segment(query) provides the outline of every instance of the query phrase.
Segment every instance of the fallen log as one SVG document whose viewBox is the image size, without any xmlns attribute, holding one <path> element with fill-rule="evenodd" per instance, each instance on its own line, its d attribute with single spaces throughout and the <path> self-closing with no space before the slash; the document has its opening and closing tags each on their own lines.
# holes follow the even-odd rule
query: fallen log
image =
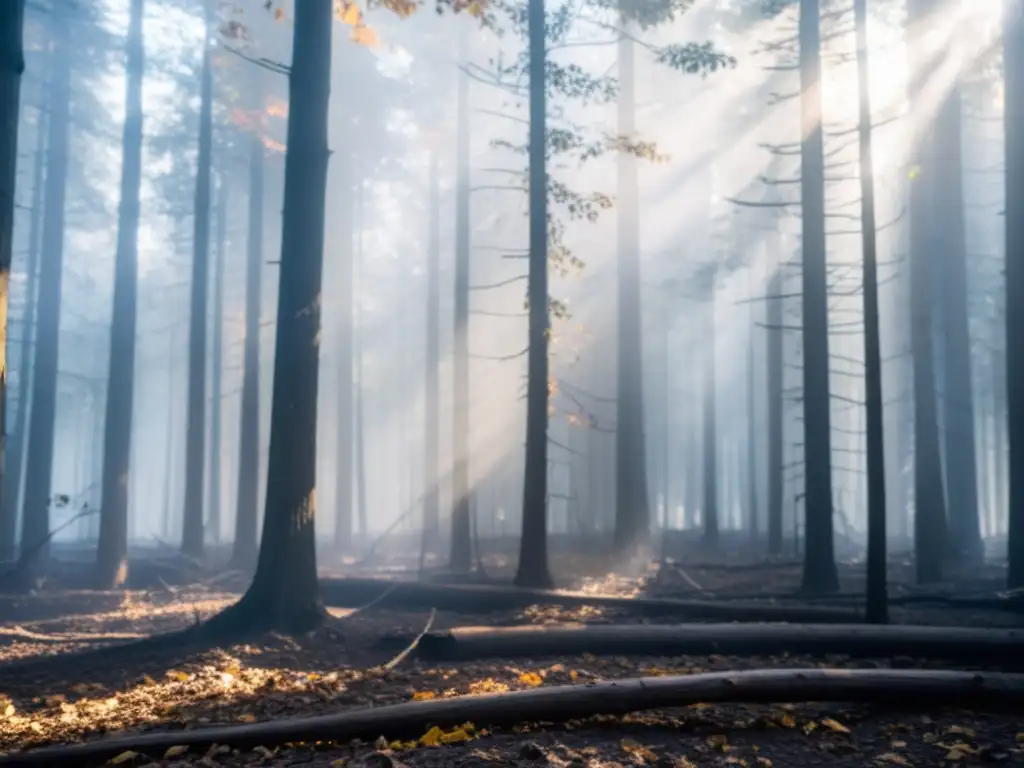
<svg viewBox="0 0 1024 768">
<path fill-rule="evenodd" d="M 637 655 L 666 656 L 722 654 L 726 655 L 835 654 L 859 657 L 890 657 L 903 656 L 980 665 L 1024 667 L 1024 630 L 998 630 L 915 626 L 758 624 L 604 625 L 561 625 L 502 627 L 462 627 L 426 634 L 417 642 L 417 656 L 428 661 L 466 661 L 490 658 L 530 658 L 590 654 L 602 656 Z"/>
<path fill-rule="evenodd" d="M 179 731 L 130 735 L 65 746 L 42 747 L 0 757 L 0 767 L 98 765 L 128 751 L 160 760 L 169 748 L 186 746 L 198 751 L 216 744 L 242 749 L 293 742 L 336 741 L 418 738 L 432 726 L 451 727 L 470 721 L 478 727 L 497 727 L 537 721 L 557 723 L 599 715 L 621 715 L 639 711 L 682 707 L 697 703 L 860 702 L 966 708 L 1018 710 L 1024 706 L 1024 675 L 990 674 L 950 671 L 814 669 L 780 670 L 768 669 L 678 676 L 628 679 L 588 684 L 546 687 L 509 693 L 470 695 L 353 710 L 315 717 Z"/>
<path fill-rule="evenodd" d="M 750 602 L 667 599 L 599 595 L 557 590 L 550 591 L 488 585 L 453 585 L 356 578 L 321 579 L 321 594 L 326 605 L 337 607 L 352 607 L 372 600 L 386 589 L 392 590 L 380 603 L 381 607 L 422 610 L 424 606 L 433 606 L 440 611 L 475 613 L 515 609 L 537 604 L 577 607 L 584 606 L 625 610 L 644 615 L 677 615 L 700 620 L 813 623 L 858 623 L 862 613 L 857 609 L 814 606 L 784 605 Z"/>
<path fill-rule="evenodd" d="M 1019 597 L 1004 597 L 996 593 L 988 595 L 910 594 L 889 596 L 888 604 L 893 607 L 925 607 L 931 605 L 947 608 L 966 610 L 1024 611 L 1024 601 Z M 766 601 L 785 605 L 794 602 L 808 602 L 814 604 L 819 604 L 833 601 L 841 604 L 866 600 L 864 593 L 844 592 L 821 595 L 808 595 L 798 591 L 782 592 L 749 592 L 737 593 L 705 591 L 696 599 L 720 601 Z"/>
</svg>

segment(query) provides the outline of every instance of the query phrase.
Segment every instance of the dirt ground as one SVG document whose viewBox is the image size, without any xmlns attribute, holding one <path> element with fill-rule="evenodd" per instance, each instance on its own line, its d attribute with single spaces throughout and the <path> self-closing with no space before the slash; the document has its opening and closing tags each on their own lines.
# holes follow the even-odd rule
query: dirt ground
<svg viewBox="0 0 1024 768">
<path fill-rule="evenodd" d="M 95 739 L 117 732 L 190 729 L 219 724 L 275 720 L 406 701 L 631 677 L 761 668 L 929 666 L 907 658 L 867 661 L 835 657 L 571 657 L 427 665 L 413 656 L 389 672 L 380 671 L 426 624 L 430 610 L 403 612 L 374 608 L 364 612 L 334 611 L 330 627 L 300 641 L 270 635 L 252 643 L 185 654 L 171 647 L 142 653 L 122 652 L 98 661 L 67 654 L 190 626 L 237 598 L 235 594 L 198 588 L 107 593 L 45 592 L 25 597 L 0 597 L 0 753 L 49 744 Z M 425 726 L 418 742 L 394 742 L 385 733 L 373 744 L 294 744 L 237 751 L 228 744 L 195 753 L 172 748 L 167 755 L 120 755 L 116 764 L 182 766 L 485 766 L 542 765 L 600 768 L 635 765 L 684 766 L 848 766 L 1024 765 L 1024 726 L 1019 716 L 947 710 L 901 712 L 880 707 L 803 704 L 779 706 L 699 705 L 620 718 L 601 717 L 560 726 L 527 722 L 516 728 L 489 732 L 481 722 L 443 733 Z M 461 625 L 630 621 L 638 619 L 592 608 L 568 611 L 552 606 L 533 606 L 522 611 L 474 616 L 437 613 L 434 630 Z M 932 607 L 906 610 L 901 620 L 950 624 L 992 625 L 1023 624 L 1020 614 L 964 614 Z M 753 574 L 716 576 L 714 570 L 692 572 L 691 578 L 724 593 L 768 581 Z M 632 579 L 590 579 L 579 586 L 597 591 L 623 593 L 656 589 Z"/>
</svg>

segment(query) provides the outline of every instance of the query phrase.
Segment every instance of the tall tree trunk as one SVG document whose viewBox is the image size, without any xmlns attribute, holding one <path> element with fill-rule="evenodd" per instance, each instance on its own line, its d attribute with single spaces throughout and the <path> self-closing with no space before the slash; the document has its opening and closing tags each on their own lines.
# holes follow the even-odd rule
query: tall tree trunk
<svg viewBox="0 0 1024 768">
<path fill-rule="evenodd" d="M 226 222 L 229 191 L 226 175 L 222 175 L 219 181 L 216 220 L 216 244 L 214 270 L 211 354 L 210 463 L 208 537 L 212 543 L 219 543 L 221 535 L 222 426 L 223 323 L 225 249 L 226 243 Z"/>
<path fill-rule="evenodd" d="M 983 556 L 979 519 L 970 333 L 969 329 L 965 218 L 963 195 L 962 140 L 962 103 L 959 80 L 941 103 L 936 122 L 935 151 L 942 160 L 935 166 L 934 197 L 934 218 L 942 233 L 938 242 L 940 259 L 944 323 L 944 432 L 946 475 L 951 543 L 960 555 L 974 562 Z"/>
<path fill-rule="evenodd" d="M 171 533 L 173 512 L 172 497 L 174 466 L 175 439 L 177 431 L 175 427 L 175 411 L 174 407 L 175 399 L 175 377 L 176 329 L 172 326 L 168 339 L 167 378 L 166 448 L 164 474 L 162 536 L 168 537 Z"/>
<path fill-rule="evenodd" d="M 616 506 L 614 540 L 617 553 L 627 554 L 649 542 L 650 521 L 643 414 L 643 381 L 637 159 L 631 152 L 620 151 L 618 155 L 617 281 L 618 289 L 617 319 L 618 323 L 617 355 L 616 442 Z M 630 33 L 631 25 L 621 13 L 622 32 L 618 42 L 619 93 L 618 100 L 618 134 L 631 140 L 635 132 L 634 59 L 633 39 Z"/>
<path fill-rule="evenodd" d="M 59 0 L 54 5 L 51 18 L 51 39 L 54 61 L 48 107 L 50 118 L 47 145 L 47 167 L 39 278 L 38 315 L 33 363 L 32 406 L 29 423 L 21 547 L 23 556 L 38 548 L 31 572 L 37 572 L 45 568 L 50 545 L 39 546 L 50 533 L 50 500 L 55 424 L 65 220 L 65 208 L 67 179 L 71 64 L 71 24 L 67 0 Z"/>
<path fill-rule="evenodd" d="M 755 385 L 755 367 L 754 336 L 752 314 L 748 341 L 746 395 L 747 421 L 746 450 L 747 532 L 750 539 L 755 542 L 759 539 L 757 476 L 757 458 L 759 427 L 757 416 Z"/>
<path fill-rule="evenodd" d="M 257 553 L 257 532 L 260 468 L 260 326 L 262 282 L 265 151 L 261 135 L 255 130 L 250 137 L 249 156 L 249 184 L 246 268 L 246 293 L 244 322 L 243 375 L 240 412 L 240 424 L 237 501 L 232 562 L 237 567 L 247 570 L 255 565 Z M 261 111 L 263 107 L 261 79 L 255 87 L 256 101 Z"/>
<path fill-rule="evenodd" d="M 937 166 L 947 160 L 937 157 L 931 131 L 926 128 L 914 147 L 915 156 L 910 184 L 910 275 L 911 347 L 913 372 L 914 422 L 914 491 L 915 499 L 914 538 L 917 582 L 922 583 L 941 581 L 946 537 L 946 507 L 941 460 L 932 329 L 933 282 L 930 264 L 934 254 L 941 252 L 934 233 L 936 222 L 930 220 L 929 213 L 935 211 L 932 193 L 938 180 L 935 176 Z M 921 29 L 923 21 L 931 10 L 931 4 L 922 0 L 911 0 L 908 4 L 907 30 L 910 71 L 916 72 L 927 63 Z M 911 83 L 908 95 L 912 113 L 919 114 L 927 105 L 919 104 L 921 83 Z"/>
<path fill-rule="evenodd" d="M 425 395 L 424 410 L 425 449 L 424 456 L 424 509 L 423 514 L 424 534 L 428 551 L 435 545 L 439 526 L 439 462 L 440 440 L 439 427 L 440 405 L 439 381 L 440 353 L 440 206 L 439 175 L 439 159 L 437 149 L 432 147 L 430 157 L 428 204 L 428 241 L 427 266 Z"/>
<path fill-rule="evenodd" d="M 781 267 L 776 267 L 769 282 L 766 321 L 767 398 L 768 474 L 768 550 L 770 555 L 777 556 L 782 554 L 784 491 L 784 437 L 783 418 L 784 408 L 783 321 L 783 308 Z"/>
<path fill-rule="evenodd" d="M 35 334 L 39 267 L 43 216 L 43 195 L 45 183 L 46 139 L 49 122 L 49 112 L 44 107 L 49 77 L 44 77 L 40 88 L 36 143 L 34 156 L 32 205 L 28 257 L 26 265 L 25 302 L 21 325 L 22 338 L 19 348 L 17 408 L 12 438 L 4 447 L 3 466 L 0 484 L 2 491 L 0 498 L 0 561 L 14 559 L 16 551 L 16 527 L 21 508 L 22 485 L 21 481 L 26 449 L 26 434 L 30 404 L 31 360 Z M 6 388 L 0 394 L 6 405 Z"/>
<path fill-rule="evenodd" d="M 457 84 L 455 239 L 453 395 L 453 457 L 450 568 L 454 571 L 468 571 L 472 565 L 472 548 L 470 524 L 469 449 L 469 352 L 468 347 L 470 248 L 470 169 L 469 82 L 467 73 L 460 68 Z M 460 40 L 460 62 L 465 60 L 467 43 L 464 31 Z"/>
<path fill-rule="evenodd" d="M 1007 420 L 1009 443 L 1009 483 L 1008 588 L 1024 587 L 1024 11 L 1019 0 L 1008 0 L 1004 24 L 1005 172 L 1006 300 L 1006 364 Z"/>
<path fill-rule="evenodd" d="M 185 488 L 181 550 L 191 557 L 201 557 L 204 547 L 204 485 L 205 463 L 206 349 L 210 226 L 212 145 L 212 73 L 211 50 L 215 22 L 212 0 L 205 0 L 205 29 L 201 78 L 197 174 L 195 194 L 189 329 L 189 345 Z"/>
<path fill-rule="evenodd" d="M 550 327 L 548 296 L 548 183 L 546 160 L 547 135 L 546 126 L 546 25 L 544 0 L 528 0 L 527 12 L 529 57 L 529 216 L 528 325 L 526 434 L 522 524 L 519 559 L 515 582 L 518 586 L 545 588 L 553 586 L 548 565 L 547 544 L 547 476 L 549 381 L 548 338 Z"/>
<path fill-rule="evenodd" d="M 818 0 L 801 0 L 799 28 L 801 99 L 801 154 L 802 310 L 805 503 L 805 533 L 803 591 L 825 593 L 838 590 L 838 577 L 834 557 L 829 368 L 830 370 L 827 289 L 823 131 L 822 120 L 820 7 Z"/>
<path fill-rule="evenodd" d="M 338 389 L 336 423 L 336 453 L 334 470 L 335 486 L 335 524 L 334 541 L 337 551 L 342 552 L 351 547 L 353 526 L 354 409 L 353 361 L 354 319 L 353 260 L 353 227 L 355 172 L 356 156 L 352 149 L 355 141 L 351 120 L 347 116 L 342 122 L 341 146 L 335 152 L 338 182 L 341 195 L 338 205 L 336 226 L 340 239 L 337 255 L 338 263 L 335 286 L 331 293 L 339 304 L 338 373 Z M 355 53 L 350 43 L 338 53 L 347 58 Z"/>
<path fill-rule="evenodd" d="M 0 148 L 0 499 L 5 498 L 5 483 L 13 482 L 15 489 L 13 496 L 17 499 L 17 487 L 20 478 L 16 476 L 9 481 L 5 475 L 7 316 L 9 279 L 13 252 L 13 238 L 20 107 L 21 78 L 25 67 L 23 45 L 24 0 L 12 0 L 0 18 L 0 124 L 4 139 Z M 0 523 L 0 559 L 4 558 L 13 545 L 13 524 L 16 519 L 5 512 L 2 518 L 8 522 Z M 19 400 L 19 411 L 23 409 L 25 401 Z M 19 377 L 24 375 L 26 368 L 19 370 Z M 11 535 L 8 539 L 8 525 Z"/>
<path fill-rule="evenodd" d="M 355 398 L 355 447 L 356 516 L 358 521 L 358 528 L 365 541 L 368 534 L 367 486 L 366 477 L 366 453 L 364 425 L 365 391 L 365 366 L 361 309 L 358 300 L 353 303 L 354 321 L 354 354 L 356 371 Z M 354 259 L 354 280 L 357 287 L 357 295 L 361 295 L 364 283 L 364 266 L 363 235 L 365 206 L 363 178 L 360 176 L 355 189 L 355 208 L 354 225 L 356 232 Z"/>
<path fill-rule="evenodd" d="M 325 205 L 328 159 L 328 119 L 330 95 L 332 0 L 305 0 L 295 6 L 285 173 L 283 223 L 277 315 L 266 509 L 257 568 L 251 586 L 240 602 L 213 620 L 225 629 L 259 629 L 301 633 L 318 626 L 326 615 L 319 597 L 314 526 L 316 509 L 315 478 L 317 404 L 321 318 L 320 302 L 324 243 Z"/>
<path fill-rule="evenodd" d="M 867 0 L 855 0 L 854 6 L 856 33 L 859 116 L 858 125 L 859 144 L 863 273 L 864 352 L 865 370 L 868 548 L 866 617 L 869 622 L 886 624 L 888 617 L 886 574 L 886 503 L 884 443 L 880 324 L 878 293 L 876 224 L 872 145 L 872 115 L 867 28 Z"/>
<path fill-rule="evenodd" d="M 100 589 L 114 589 L 123 562 L 127 555 L 128 533 L 128 505 L 134 389 L 137 311 L 138 237 L 139 230 L 143 125 L 142 89 L 145 61 L 143 30 L 144 0 L 132 0 L 126 47 L 126 114 L 123 132 L 123 153 L 111 330 L 102 476 L 102 506 L 98 547 L 95 565 L 95 584 Z"/>
<path fill-rule="evenodd" d="M 718 546 L 719 538 L 718 442 L 716 348 L 716 303 L 715 299 L 716 283 L 714 269 L 710 269 L 704 277 L 707 281 L 703 291 L 706 316 L 704 324 L 705 331 L 703 340 L 702 433 L 703 500 L 702 507 L 703 536 L 706 546 L 713 548 Z"/>
</svg>

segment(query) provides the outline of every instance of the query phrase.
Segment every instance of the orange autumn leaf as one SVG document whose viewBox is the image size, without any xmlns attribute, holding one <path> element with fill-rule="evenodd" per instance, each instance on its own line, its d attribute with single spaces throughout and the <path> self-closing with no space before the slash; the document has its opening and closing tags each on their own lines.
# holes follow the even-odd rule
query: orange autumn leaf
<svg viewBox="0 0 1024 768">
<path fill-rule="evenodd" d="M 358 24 L 352 27 L 351 39 L 355 43 L 369 47 L 374 47 L 380 44 L 379 36 L 369 27 L 364 24 Z"/>
</svg>

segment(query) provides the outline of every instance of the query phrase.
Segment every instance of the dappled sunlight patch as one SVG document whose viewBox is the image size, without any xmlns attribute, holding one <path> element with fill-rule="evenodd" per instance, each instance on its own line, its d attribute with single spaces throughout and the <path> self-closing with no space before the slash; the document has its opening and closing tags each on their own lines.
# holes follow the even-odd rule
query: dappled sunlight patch
<svg viewBox="0 0 1024 768">
<path fill-rule="evenodd" d="M 542 625 L 550 625 L 572 623 L 583 623 L 596 620 L 605 616 L 606 612 L 604 608 L 592 606 L 579 606 L 573 607 L 554 605 L 529 605 L 517 617 L 521 622 Z"/>
</svg>

